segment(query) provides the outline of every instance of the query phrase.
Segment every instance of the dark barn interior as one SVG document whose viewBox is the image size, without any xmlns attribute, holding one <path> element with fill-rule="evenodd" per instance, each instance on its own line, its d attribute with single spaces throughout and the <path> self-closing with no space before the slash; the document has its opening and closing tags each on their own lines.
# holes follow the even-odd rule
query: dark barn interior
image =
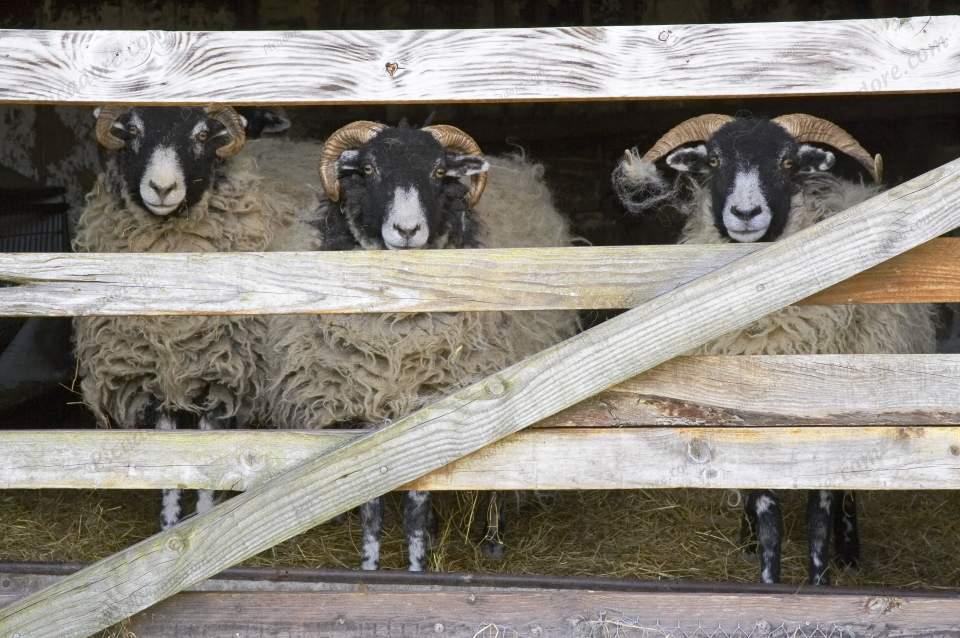
<svg viewBox="0 0 960 638">
<path fill-rule="evenodd" d="M 665 216 L 629 218 L 615 200 L 609 184 L 610 171 L 627 147 L 646 148 L 667 129 L 685 119 L 706 112 L 771 116 L 802 111 L 830 119 L 851 132 L 869 151 L 884 155 L 886 185 L 896 185 L 960 156 L 960 93 L 918 95 L 860 95 L 779 99 L 592 102 L 588 103 L 508 103 L 319 107 L 288 107 L 292 137 L 320 138 L 351 120 L 451 123 L 469 132 L 489 154 L 520 150 L 543 163 L 556 201 L 577 235 L 593 245 L 674 243 L 683 221 Z M 663 25 L 666 38 L 671 24 L 881 18 L 960 13 L 960 0 L 716 0 L 550 0 L 545 2 L 481 0 L 465 4 L 436 1 L 256 0 L 105 0 L 101 3 L 8 0 L 0 14 L 1 28 L 218 30 L 488 28 L 588 25 Z M 671 490 L 659 492 L 574 493 L 518 501 L 513 548 L 504 563 L 489 562 L 476 548 L 475 495 L 445 495 L 439 507 L 446 520 L 445 537 L 455 549 L 434 558 L 440 569 L 711 580 L 753 581 L 756 567 L 741 557 L 736 539 L 737 511 L 715 491 Z M 1 106 L 0 185 L 6 196 L 0 206 L 0 251 L 63 249 L 69 220 L 74 220 L 100 166 L 89 107 Z M 148 535 L 157 504 L 140 493 L 114 492 L 0 492 L 0 539 L 0 558 L 8 560 L 91 560 Z M 960 496 L 949 492 L 867 494 L 863 502 L 867 560 L 862 573 L 836 577 L 836 583 L 912 587 L 957 586 L 960 558 L 951 548 L 960 532 Z M 6 370 L 22 368 L 26 356 L 12 345 L 28 321 L 0 319 L 0 424 L 3 428 L 92 427 L 93 422 L 76 395 L 65 320 L 44 318 L 43 340 L 28 342 L 41 357 L 36 379 L 10 378 Z M 328 524 L 257 558 L 255 564 L 275 562 L 330 567 L 354 567 L 357 529 L 353 522 Z M 786 503 L 789 542 L 785 548 L 784 580 L 799 583 L 805 566 L 802 509 L 799 497 Z M 393 510 L 383 565 L 400 568 L 403 550 L 397 512 Z M 942 351 L 955 351 L 951 312 L 945 308 Z M 27 210 L 36 215 L 60 216 L 44 226 L 23 220 Z M 24 235 L 41 236 L 46 243 L 23 243 Z M 883 83 L 884 69 L 877 69 L 876 83 Z"/>
</svg>

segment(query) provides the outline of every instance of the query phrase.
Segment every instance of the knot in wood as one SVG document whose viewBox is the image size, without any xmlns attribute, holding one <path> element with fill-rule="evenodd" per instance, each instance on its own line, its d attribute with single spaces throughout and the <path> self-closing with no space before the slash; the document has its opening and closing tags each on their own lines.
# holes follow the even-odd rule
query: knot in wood
<svg viewBox="0 0 960 638">
<path fill-rule="evenodd" d="M 241 465 L 244 471 L 257 471 L 263 468 L 265 464 L 265 459 L 259 455 L 252 451 L 246 451 L 241 453 L 240 460 Z"/>
<path fill-rule="evenodd" d="M 179 536 L 174 536 L 168 540 L 166 544 L 167 549 L 176 553 L 180 554 L 185 550 L 187 545 L 184 539 Z"/>
<path fill-rule="evenodd" d="M 902 606 L 902 600 L 894 597 L 889 597 L 877 596 L 868 599 L 865 606 L 869 612 L 882 615 L 890 612 Z"/>
<path fill-rule="evenodd" d="M 693 462 L 699 464 L 709 463 L 712 460 L 713 454 L 709 444 L 706 440 L 700 437 L 695 437 L 687 444 L 687 454 L 689 459 Z"/>
<path fill-rule="evenodd" d="M 507 387 L 503 381 L 496 377 L 494 377 L 487 382 L 485 390 L 488 396 L 492 398 L 497 398 L 501 397 L 506 393 Z"/>
<path fill-rule="evenodd" d="M 444 629 L 444 625 L 441 623 L 436 623 L 434 626 L 434 632 L 437 633 L 443 633 Z"/>
</svg>

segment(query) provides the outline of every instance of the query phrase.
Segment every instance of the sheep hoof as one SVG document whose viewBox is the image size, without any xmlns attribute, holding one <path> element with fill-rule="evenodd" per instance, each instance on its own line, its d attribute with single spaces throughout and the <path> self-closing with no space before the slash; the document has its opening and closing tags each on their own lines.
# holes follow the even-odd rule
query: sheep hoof
<svg viewBox="0 0 960 638">
<path fill-rule="evenodd" d="M 506 549 L 504 544 L 499 542 L 487 540 L 481 544 L 481 550 L 484 556 L 489 559 L 499 561 L 505 558 Z"/>
</svg>

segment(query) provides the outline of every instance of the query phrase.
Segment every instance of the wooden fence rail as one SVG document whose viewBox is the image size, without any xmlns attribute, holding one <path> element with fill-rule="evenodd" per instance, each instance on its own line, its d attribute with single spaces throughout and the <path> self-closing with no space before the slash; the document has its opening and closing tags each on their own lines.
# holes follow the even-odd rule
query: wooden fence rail
<svg viewBox="0 0 960 638">
<path fill-rule="evenodd" d="M 537 429 L 518 433 L 437 470 L 399 489 L 450 490 L 557 490 L 665 488 L 896 489 L 960 489 L 960 426 L 905 427 L 883 426 L 839 427 L 806 426 L 802 427 L 585 428 Z M 0 432 L 0 489 L 49 488 L 122 489 L 196 488 L 245 491 L 276 477 L 317 456 L 363 438 L 363 431 L 280 432 L 258 431 L 224 432 L 156 432 L 147 430 L 111 432 Z"/>
<path fill-rule="evenodd" d="M 385 252 L 381 251 L 286 253 L 80 254 L 22 253 L 0 255 L 0 280 L 14 285 L 0 288 L 0 307 L 6 316 L 319 313 L 630 308 L 762 249 L 762 244 L 653 246 Z M 806 304 L 945 302 L 960 302 L 960 238 L 937 239 L 801 301 Z"/>
<path fill-rule="evenodd" d="M 0 634 L 37 637 L 84 636 L 106 627 L 228 567 L 381 494 L 400 487 L 709 340 L 809 296 L 906 251 L 960 225 L 960 160 L 956 160 L 665 294 L 383 428 L 317 456 L 195 518 L 134 545 L 0 611 Z"/>
<path fill-rule="evenodd" d="M 357 104 L 692 98 L 960 91 L 960 16 L 941 16 L 804 23 L 788 23 L 408 31 L 222 32 L 110 31 L 0 31 L 0 103 L 73 103 L 203 104 L 213 102 L 276 104 Z"/>
</svg>

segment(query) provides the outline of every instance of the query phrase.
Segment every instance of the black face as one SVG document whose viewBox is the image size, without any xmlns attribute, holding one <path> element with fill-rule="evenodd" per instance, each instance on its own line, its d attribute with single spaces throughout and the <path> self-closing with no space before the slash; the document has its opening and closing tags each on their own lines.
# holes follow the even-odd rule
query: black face
<svg viewBox="0 0 960 638">
<path fill-rule="evenodd" d="M 132 108 L 118 118 L 111 129 L 112 134 L 125 142 L 125 146 L 114 154 L 113 159 L 122 177 L 125 194 L 129 200 L 156 215 L 165 216 L 190 207 L 197 203 L 209 187 L 215 169 L 222 160 L 215 153 L 231 139 L 223 124 L 208 116 L 202 108 L 161 107 Z"/>
<path fill-rule="evenodd" d="M 772 241 L 780 237 L 788 221 L 797 177 L 802 172 L 829 170 L 835 159 L 833 153 L 813 146 L 799 144 L 781 126 L 768 120 L 743 118 L 735 120 L 723 126 L 704 144 L 675 151 L 667 157 L 667 164 L 678 170 L 708 175 L 714 222 L 720 233 L 731 240 L 741 242 Z"/>
<path fill-rule="evenodd" d="M 448 233 L 465 211 L 466 188 L 458 178 L 486 171 L 487 163 L 483 158 L 445 151 L 432 135 L 419 129 L 387 128 L 359 149 L 345 151 L 337 162 L 345 209 L 357 241 L 363 246 L 399 249 L 426 247 Z"/>
</svg>

